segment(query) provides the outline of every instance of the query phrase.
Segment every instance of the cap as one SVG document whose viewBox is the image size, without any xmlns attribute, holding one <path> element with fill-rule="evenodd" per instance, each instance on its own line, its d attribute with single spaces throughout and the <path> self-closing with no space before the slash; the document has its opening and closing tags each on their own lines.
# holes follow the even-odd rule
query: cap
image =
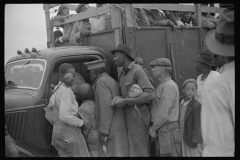
<svg viewBox="0 0 240 160">
<path fill-rule="evenodd" d="M 171 62 L 169 59 L 165 58 L 159 58 L 154 60 L 149 64 L 151 67 L 155 66 L 159 66 L 172 67 Z"/>
<path fill-rule="evenodd" d="M 215 66 L 213 54 L 208 50 L 207 50 L 205 51 L 204 51 L 198 55 L 195 59 L 195 60 L 199 62 L 204 63 L 210 66 Z"/>
<path fill-rule="evenodd" d="M 84 63 L 87 67 L 88 70 L 92 70 L 93 69 L 105 67 L 105 65 L 106 59 L 102 59 L 104 60 L 98 60 Z"/>
</svg>

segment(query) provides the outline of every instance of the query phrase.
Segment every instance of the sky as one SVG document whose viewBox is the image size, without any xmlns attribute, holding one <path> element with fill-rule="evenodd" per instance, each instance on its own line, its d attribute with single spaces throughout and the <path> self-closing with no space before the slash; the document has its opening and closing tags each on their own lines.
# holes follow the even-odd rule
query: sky
<svg viewBox="0 0 240 160">
<path fill-rule="evenodd" d="M 5 36 L 4 45 L 5 45 L 4 50 L 4 66 L 10 58 L 17 55 L 17 50 L 21 50 L 23 53 L 26 47 L 27 48 L 31 51 L 33 47 L 37 49 L 38 50 L 42 49 L 47 48 L 47 35 L 46 28 L 45 13 L 43 8 L 43 4 L 6 4 L 5 7 L 5 25 L 4 38 Z M 52 13 L 51 12 L 50 17 L 51 17 L 57 14 L 56 13 Z M 76 14 L 75 11 L 70 11 L 70 14 Z M 95 4 L 91 4 L 90 6 L 95 6 Z M 59 7 L 54 7 L 54 9 L 56 8 L 57 9 Z M 53 12 L 53 9 L 49 10 Z"/>
<path fill-rule="evenodd" d="M 4 53 L 4 65 L 6 64 L 9 59 L 16 55 L 17 55 L 17 50 L 21 50 L 23 53 L 26 47 L 27 48 L 31 51 L 33 47 L 37 49 L 38 50 L 42 49 L 47 48 L 47 37 L 46 26 L 45 15 L 43 7 L 43 4 L 6 4 L 5 7 L 5 29 L 4 34 L 5 32 L 4 38 L 5 36 L 4 44 L 5 42 Z M 50 17 L 51 17 L 57 14 L 55 13 L 50 13 Z M 50 10 L 51 11 L 53 12 L 53 9 L 57 9 L 59 7 L 57 6 Z M 75 11 L 70 11 L 70 14 L 76 14 Z M 97 6 L 94 4 L 90 4 L 90 6 Z M 215 5 L 217 8 L 218 6 Z"/>
</svg>

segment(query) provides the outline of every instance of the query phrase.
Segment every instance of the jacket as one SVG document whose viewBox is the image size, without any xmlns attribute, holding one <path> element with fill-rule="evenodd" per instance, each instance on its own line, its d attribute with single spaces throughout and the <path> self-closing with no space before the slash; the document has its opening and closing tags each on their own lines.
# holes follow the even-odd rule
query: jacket
<svg viewBox="0 0 240 160">
<path fill-rule="evenodd" d="M 107 154 L 105 155 L 102 149 L 102 146 L 99 147 L 100 151 L 100 156 L 113 157 L 125 157 L 129 156 L 128 151 L 127 130 L 124 115 L 123 109 L 122 108 L 112 107 L 111 105 L 112 99 L 116 96 L 120 96 L 120 91 L 119 84 L 111 77 L 106 73 L 102 73 L 102 74 L 98 76 L 93 85 L 93 89 L 95 98 L 95 116 L 98 135 L 100 136 L 100 132 L 108 135 L 107 148 Z"/>
<path fill-rule="evenodd" d="M 196 148 L 198 144 L 203 142 L 201 131 L 200 118 L 201 105 L 197 100 L 193 98 L 189 103 L 186 110 L 185 114 L 184 123 L 184 132 L 183 139 L 186 145 L 191 148 Z M 181 103 L 181 100 L 185 97 L 183 97 L 179 99 Z"/>
</svg>

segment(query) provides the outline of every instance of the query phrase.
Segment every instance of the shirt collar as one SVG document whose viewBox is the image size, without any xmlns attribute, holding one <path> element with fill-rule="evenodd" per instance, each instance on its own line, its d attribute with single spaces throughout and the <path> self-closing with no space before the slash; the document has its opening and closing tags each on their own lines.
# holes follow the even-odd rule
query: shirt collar
<svg viewBox="0 0 240 160">
<path fill-rule="evenodd" d="M 235 66 L 235 61 L 233 61 L 229 63 L 224 65 L 224 67 L 221 74 L 224 72 L 225 72 L 230 69 L 233 69 Z"/>
<path fill-rule="evenodd" d="M 126 72 L 127 74 L 129 70 L 134 66 L 135 62 L 133 60 L 126 69 L 126 71 L 123 66 L 122 71 L 122 72 L 125 76 Z"/>
<path fill-rule="evenodd" d="M 185 106 L 193 99 L 191 98 L 190 100 L 186 101 L 183 99 L 185 98 L 183 98 L 180 104 L 181 106 L 183 104 Z"/>
<path fill-rule="evenodd" d="M 172 77 L 168 77 L 162 82 L 160 83 L 163 84 L 172 79 L 170 78 Z"/>
</svg>

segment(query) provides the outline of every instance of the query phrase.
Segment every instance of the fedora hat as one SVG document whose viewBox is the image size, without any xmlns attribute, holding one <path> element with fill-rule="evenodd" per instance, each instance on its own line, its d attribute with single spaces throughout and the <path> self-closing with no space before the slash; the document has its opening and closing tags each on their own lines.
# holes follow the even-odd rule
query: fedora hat
<svg viewBox="0 0 240 160">
<path fill-rule="evenodd" d="M 69 10 L 68 6 L 64 5 L 62 5 L 58 8 L 58 12 L 57 15 L 61 15 L 60 14 L 63 9 L 68 9 Z"/>
<path fill-rule="evenodd" d="M 208 50 L 204 51 L 198 55 L 195 59 L 196 61 L 206 64 L 210 66 L 215 66 L 213 54 Z"/>
<path fill-rule="evenodd" d="M 131 48 L 128 46 L 124 44 L 120 44 L 115 48 L 117 49 L 112 50 L 111 53 L 114 54 L 116 52 L 122 52 L 126 54 L 128 58 L 132 60 L 133 62 L 134 60 L 131 54 Z"/>
<path fill-rule="evenodd" d="M 206 34 L 205 38 L 205 42 L 207 47 L 212 53 L 217 54 L 223 56 L 231 57 L 235 56 L 234 41 L 234 8 L 233 6 L 223 10 L 223 11 L 219 16 L 216 29 L 210 31 Z"/>
</svg>

